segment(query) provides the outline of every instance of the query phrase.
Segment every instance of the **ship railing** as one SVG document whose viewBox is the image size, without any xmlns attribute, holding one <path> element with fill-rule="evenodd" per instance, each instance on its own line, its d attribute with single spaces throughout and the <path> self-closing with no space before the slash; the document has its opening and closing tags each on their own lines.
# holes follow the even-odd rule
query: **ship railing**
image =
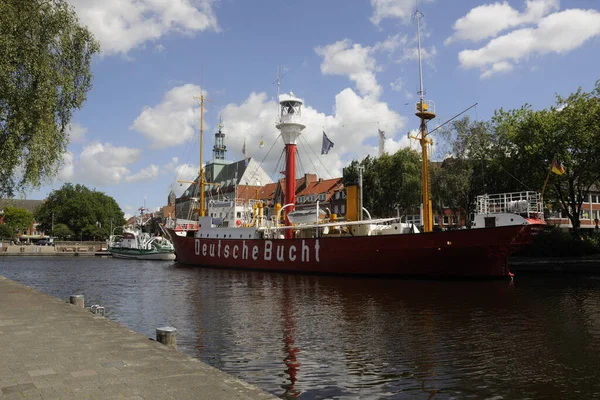
<svg viewBox="0 0 600 400">
<path fill-rule="evenodd" d="M 521 192 L 516 192 L 492 194 L 488 194 L 477 196 L 476 207 L 476 213 L 484 215 L 487 214 L 512 213 L 522 215 L 533 216 L 539 218 L 543 215 L 543 206 L 541 203 L 541 195 L 533 191 L 525 191 Z"/>
<path fill-rule="evenodd" d="M 198 222 L 193 220 L 185 219 L 176 219 L 170 224 L 164 224 L 168 227 L 177 231 L 185 230 L 187 231 L 194 230 L 198 230 Z"/>
</svg>

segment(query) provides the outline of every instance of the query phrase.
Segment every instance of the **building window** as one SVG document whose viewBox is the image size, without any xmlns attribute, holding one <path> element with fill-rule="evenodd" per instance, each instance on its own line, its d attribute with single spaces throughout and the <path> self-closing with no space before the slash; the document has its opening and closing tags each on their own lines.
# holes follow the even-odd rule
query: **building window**
<svg viewBox="0 0 600 400">
<path fill-rule="evenodd" d="M 340 210 L 342 215 L 345 215 L 345 205 L 341 205 L 341 206 Z"/>
<path fill-rule="evenodd" d="M 600 221 L 600 210 L 593 210 L 592 212 L 592 216 L 593 218 L 591 219 L 599 219 Z"/>
<path fill-rule="evenodd" d="M 458 223 L 458 219 L 456 215 L 452 215 L 451 220 L 453 225 L 457 225 Z"/>
<path fill-rule="evenodd" d="M 549 218 L 561 219 L 561 214 L 560 210 L 550 210 L 548 214 Z"/>
<path fill-rule="evenodd" d="M 241 212 L 237 212 L 237 214 L 236 212 L 237 218 L 241 218 Z"/>
<path fill-rule="evenodd" d="M 449 216 L 445 215 L 443 218 L 443 224 L 445 225 L 449 225 Z"/>
<path fill-rule="evenodd" d="M 600 202 L 600 194 L 592 194 L 591 197 L 591 203 L 599 204 Z"/>
<path fill-rule="evenodd" d="M 344 191 L 341 192 L 341 196 L 344 200 L 346 197 L 346 192 Z"/>
<path fill-rule="evenodd" d="M 335 198 L 336 200 L 340 198 L 340 192 L 336 192 L 335 194 Z"/>
<path fill-rule="evenodd" d="M 440 221 L 440 220 L 439 216 L 435 215 L 437 216 L 434 216 L 434 223 L 435 225 L 439 225 Z"/>
<path fill-rule="evenodd" d="M 339 210 L 337 205 L 335 205 L 334 208 L 334 213 L 337 214 L 338 214 L 338 210 Z"/>
<path fill-rule="evenodd" d="M 581 213 L 580 218 L 583 219 L 588 220 L 590 219 L 590 215 L 589 210 L 581 210 Z"/>
<path fill-rule="evenodd" d="M 325 201 L 326 199 L 326 194 L 324 193 L 322 194 L 320 194 L 320 201 Z"/>
</svg>

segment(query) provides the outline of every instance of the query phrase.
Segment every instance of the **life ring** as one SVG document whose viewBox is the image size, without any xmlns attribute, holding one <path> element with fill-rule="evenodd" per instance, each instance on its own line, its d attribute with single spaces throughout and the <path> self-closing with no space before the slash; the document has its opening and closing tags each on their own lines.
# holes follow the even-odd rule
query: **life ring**
<svg viewBox="0 0 600 400">
<path fill-rule="evenodd" d="M 239 226 L 241 226 L 241 220 L 239 219 L 236 220 L 236 225 Z"/>
</svg>

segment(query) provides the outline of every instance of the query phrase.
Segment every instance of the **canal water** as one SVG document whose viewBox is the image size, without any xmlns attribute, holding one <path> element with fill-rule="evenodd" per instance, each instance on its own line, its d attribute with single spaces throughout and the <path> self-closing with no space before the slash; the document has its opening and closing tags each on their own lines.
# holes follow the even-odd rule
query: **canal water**
<svg viewBox="0 0 600 400">
<path fill-rule="evenodd" d="M 66 300 L 73 294 L 85 294 L 86 306 L 97 304 L 106 307 L 107 317 L 154 339 L 156 327 L 169 325 L 177 327 L 179 350 L 283 398 L 317 399 L 474 398 L 592 398 L 600 395 L 600 277 L 517 277 L 514 282 L 445 282 L 299 275 L 183 267 L 169 262 L 126 261 L 108 258 L 58 258 L 0 257 L 0 275 Z"/>
</svg>

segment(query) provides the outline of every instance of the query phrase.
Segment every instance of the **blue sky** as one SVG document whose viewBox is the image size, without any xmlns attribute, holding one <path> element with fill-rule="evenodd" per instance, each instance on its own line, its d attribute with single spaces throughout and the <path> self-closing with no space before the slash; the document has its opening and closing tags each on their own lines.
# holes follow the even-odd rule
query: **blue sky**
<svg viewBox="0 0 600 400">
<path fill-rule="evenodd" d="M 281 93 L 292 91 L 305 100 L 305 130 L 299 148 L 307 172 L 315 172 L 324 178 L 341 176 L 341 169 L 353 159 L 377 154 L 377 128 L 385 130 L 387 152 L 411 145 L 406 134 L 419 125 L 413 113 L 419 84 L 416 54 L 416 22 L 410 17 L 415 8 L 415 0 L 307 0 L 295 3 L 289 0 L 68 0 L 100 41 L 103 53 L 93 59 L 94 86 L 83 108 L 75 113 L 71 130 L 71 143 L 57 179 L 26 195 L 30 199 L 41 199 L 67 181 L 84 184 L 114 197 L 126 213 L 131 214 L 145 202 L 151 209 L 165 204 L 169 190 L 183 191 L 176 179 L 193 179 L 197 174 L 199 162 L 198 137 L 200 84 L 209 100 L 205 113 L 204 161 L 212 158 L 213 134 L 222 115 L 229 160 L 241 160 L 243 140 L 247 141 L 248 155 L 262 162 L 264 169 L 276 179 L 282 146 L 280 139 L 267 155 L 278 134 L 275 128 L 277 67 L 282 65 Z M 426 98 L 435 101 L 438 118 L 432 124 L 440 123 L 475 103 L 479 105 L 468 113 L 472 118 L 489 119 L 496 108 L 518 108 L 526 102 L 539 109 L 553 105 L 555 92 L 566 96 L 580 86 L 589 91 L 600 76 L 600 3 L 592 0 L 541 0 L 481 1 L 421 0 L 419 6 L 424 15 L 422 36 Z M 336 145 L 328 155 L 318 157 L 323 129 Z M 434 158 L 443 156 L 440 145 Z"/>
</svg>

